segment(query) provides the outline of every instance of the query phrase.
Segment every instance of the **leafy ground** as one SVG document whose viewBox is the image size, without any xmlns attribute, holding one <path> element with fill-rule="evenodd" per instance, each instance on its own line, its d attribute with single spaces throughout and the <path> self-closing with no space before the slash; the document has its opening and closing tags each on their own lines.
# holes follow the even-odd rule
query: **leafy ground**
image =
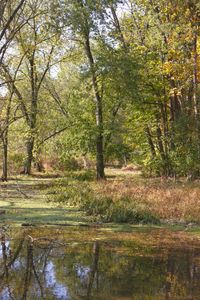
<svg viewBox="0 0 200 300">
<path fill-rule="evenodd" d="M 68 180 L 69 176 L 73 177 L 78 189 L 83 181 L 91 187 L 96 193 L 105 197 L 111 197 L 116 202 L 120 199 L 128 199 L 135 202 L 146 210 L 150 211 L 154 215 L 160 219 L 164 223 L 170 225 L 182 226 L 188 230 L 194 229 L 189 223 L 193 222 L 196 226 L 200 224 L 200 185 L 198 181 L 192 183 L 188 183 L 183 179 L 176 182 L 161 178 L 146 179 L 141 176 L 139 172 L 125 171 L 113 169 L 106 169 L 108 180 L 104 182 L 97 183 L 93 180 L 92 173 L 86 174 L 82 172 L 70 174 L 68 176 L 56 179 L 45 176 L 47 175 L 27 177 L 20 176 L 12 179 L 7 183 L 0 183 L 0 222 L 20 226 L 26 226 L 30 224 L 49 225 L 77 225 L 89 223 L 95 223 L 97 219 L 87 216 L 76 207 L 68 206 L 63 204 L 59 206 L 56 202 L 47 202 L 47 191 L 56 185 L 59 180 Z M 119 225 L 110 225 L 113 229 L 122 230 L 129 230 L 131 225 Z M 56 193 L 61 193 L 57 185 Z"/>
</svg>

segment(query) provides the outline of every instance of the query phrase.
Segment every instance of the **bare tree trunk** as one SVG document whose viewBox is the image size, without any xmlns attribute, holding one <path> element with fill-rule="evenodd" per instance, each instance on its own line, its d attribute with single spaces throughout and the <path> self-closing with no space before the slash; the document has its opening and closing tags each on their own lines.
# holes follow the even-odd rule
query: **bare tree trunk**
<svg viewBox="0 0 200 300">
<path fill-rule="evenodd" d="M 149 146 L 151 153 L 152 158 L 155 158 L 156 157 L 156 153 L 154 145 L 151 134 L 149 126 L 147 126 L 145 130 Z"/>
<path fill-rule="evenodd" d="M 41 153 L 42 149 L 41 147 L 42 145 L 38 146 L 36 148 L 34 160 L 34 167 L 35 167 L 37 172 L 43 172 L 44 170 L 43 161 L 42 163 L 41 157 Z"/>
<path fill-rule="evenodd" d="M 102 99 L 99 92 L 97 78 L 95 70 L 95 64 L 90 45 L 89 33 L 85 33 L 85 49 L 86 53 L 90 66 L 90 68 L 92 76 L 92 81 L 95 98 L 96 110 L 96 123 L 97 127 L 96 148 L 96 164 L 97 180 L 105 179 L 104 166 L 104 148 L 103 127 L 103 120 L 102 103 Z"/>
<path fill-rule="evenodd" d="M 30 69 L 31 89 L 32 94 L 31 97 L 31 101 L 30 120 L 29 127 L 31 136 L 28 139 L 26 144 L 27 154 L 27 155 L 24 167 L 24 174 L 30 175 L 31 173 L 31 168 L 33 157 L 33 153 L 34 143 L 35 141 L 34 132 L 36 128 L 37 110 L 38 94 L 37 79 L 37 75 L 35 63 L 35 49 L 29 59 Z"/>
<path fill-rule="evenodd" d="M 156 130 L 157 134 L 157 136 L 158 148 L 162 159 L 164 162 L 166 158 L 163 144 L 162 137 L 162 133 L 159 123 L 157 126 L 157 132 Z"/>
<path fill-rule="evenodd" d="M 1 176 L 2 181 L 7 181 L 8 177 L 8 141 L 7 136 L 3 141 L 3 167 L 2 178 Z"/>
<path fill-rule="evenodd" d="M 96 143 L 96 174 L 97 180 L 100 180 L 105 179 L 104 166 L 104 139 L 103 135 L 104 131 L 103 124 L 102 98 L 102 97 L 99 90 L 98 80 L 95 68 L 95 64 L 91 48 L 90 41 L 90 25 L 88 21 L 88 17 L 84 12 L 84 8 L 83 10 L 83 14 L 84 22 L 82 25 L 82 34 L 84 45 L 85 51 L 89 64 L 91 74 L 92 78 L 92 83 L 94 94 L 94 99 L 96 107 L 96 124 L 97 128 Z M 77 0 L 78 5 L 83 9 L 85 5 L 83 0 Z"/>
<path fill-rule="evenodd" d="M 169 147 L 168 142 L 168 126 L 167 111 L 167 107 L 166 100 L 163 104 L 162 102 L 160 106 L 162 121 L 163 132 L 164 138 L 164 143 L 165 153 L 168 154 Z"/>
<path fill-rule="evenodd" d="M 26 147 L 27 154 L 24 166 L 24 174 L 29 175 L 31 174 L 31 168 L 33 157 L 34 140 L 34 137 L 31 137 L 27 140 Z"/>
<path fill-rule="evenodd" d="M 96 142 L 96 166 L 97 176 L 97 180 L 104 179 L 105 179 L 104 166 L 104 162 L 103 145 L 103 136 L 100 132 L 100 134 L 98 134 Z"/>
<path fill-rule="evenodd" d="M 13 91 L 12 91 L 10 96 L 8 100 L 8 102 L 6 108 L 6 116 L 5 120 L 4 129 L 1 135 L 3 146 L 3 166 L 2 181 L 7 181 L 8 173 L 8 137 L 10 122 L 11 104 L 12 101 Z"/>
</svg>

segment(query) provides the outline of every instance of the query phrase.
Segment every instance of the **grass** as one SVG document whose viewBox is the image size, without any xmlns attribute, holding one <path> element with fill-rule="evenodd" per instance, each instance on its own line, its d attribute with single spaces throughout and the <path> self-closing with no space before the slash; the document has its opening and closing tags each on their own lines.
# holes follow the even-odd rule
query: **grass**
<svg viewBox="0 0 200 300">
<path fill-rule="evenodd" d="M 76 172 L 70 173 L 61 178 L 53 175 L 46 178 L 45 175 L 27 177 L 21 176 L 14 178 L 7 183 L 0 183 L 0 222 L 4 223 L 17 225 L 26 224 L 47 224 L 74 225 L 91 222 L 98 221 L 98 210 L 95 216 L 94 205 L 99 198 L 102 203 L 97 205 L 98 209 L 102 209 L 101 205 L 107 207 L 105 200 L 112 204 L 112 211 L 114 218 L 107 221 L 113 220 L 118 224 L 123 217 L 126 222 L 126 213 L 124 216 L 124 207 L 129 217 L 129 208 L 134 209 L 136 208 L 156 217 L 166 224 L 185 228 L 186 224 L 192 222 L 200 226 L 200 182 L 196 181 L 192 183 L 188 183 L 183 179 L 175 182 L 171 180 L 156 178 L 147 179 L 142 177 L 138 172 L 125 171 L 113 169 L 106 169 L 106 174 L 109 179 L 105 182 L 95 182 L 95 173 Z M 65 187 L 69 179 L 74 185 L 72 194 L 77 196 L 76 201 L 81 201 L 83 184 L 91 190 L 93 194 L 97 195 L 91 205 L 91 201 L 86 203 L 94 216 L 89 216 L 72 205 L 66 205 L 66 195 L 62 196 L 62 187 Z M 53 188 L 56 193 L 56 197 L 61 199 L 60 204 L 46 201 L 48 192 Z M 188 226 L 187 230 L 195 230 Z M 118 228 L 118 225 L 113 225 L 113 228 Z M 53 197 L 50 192 L 49 197 Z M 117 217 L 121 212 L 121 217 Z M 6 212 L 1 214 L 2 210 Z M 91 198 L 89 193 L 89 200 Z"/>
<path fill-rule="evenodd" d="M 188 183 L 184 180 L 176 182 L 171 180 L 151 179 L 137 178 L 132 179 L 116 180 L 98 185 L 97 189 L 99 193 L 112 197 L 117 201 L 122 197 L 132 199 L 141 205 L 142 205 L 159 218 L 164 221 L 183 223 L 186 222 L 193 222 L 200 223 L 200 185 L 199 181 L 192 183 Z"/>
</svg>

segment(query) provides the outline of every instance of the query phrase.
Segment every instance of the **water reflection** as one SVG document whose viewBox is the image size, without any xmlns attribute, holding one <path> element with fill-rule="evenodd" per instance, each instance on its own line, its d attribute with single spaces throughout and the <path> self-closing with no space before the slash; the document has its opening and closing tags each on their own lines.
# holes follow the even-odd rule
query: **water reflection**
<svg viewBox="0 0 200 300">
<path fill-rule="evenodd" d="M 49 261 L 46 266 L 44 271 L 45 277 L 45 287 L 51 289 L 52 293 L 55 297 L 57 299 L 70 299 L 70 298 L 67 287 L 64 286 L 64 285 L 57 282 L 56 275 L 55 266 L 53 262 L 51 261 Z"/>
<path fill-rule="evenodd" d="M 200 299 L 200 247 L 187 247 L 187 249 L 180 248 L 175 245 L 166 249 L 159 246 L 155 247 L 144 248 L 140 247 L 138 252 L 139 245 L 129 240 L 123 242 L 115 241 L 100 241 L 72 243 L 59 236 L 48 238 L 33 238 L 29 235 L 25 234 L 19 239 L 9 238 L 3 234 L 1 237 L 0 252 L 0 299 L 4 300 L 17 299 L 68 299 L 72 300 L 85 299 L 103 300 L 107 299 L 112 300 L 128 300 L 163 299 L 167 300 L 172 299 Z"/>
</svg>

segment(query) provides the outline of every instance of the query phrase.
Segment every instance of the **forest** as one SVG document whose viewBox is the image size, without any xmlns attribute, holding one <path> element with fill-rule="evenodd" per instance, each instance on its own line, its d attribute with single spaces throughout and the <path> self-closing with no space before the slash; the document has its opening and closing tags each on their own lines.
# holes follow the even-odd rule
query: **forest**
<svg viewBox="0 0 200 300">
<path fill-rule="evenodd" d="M 200 216 L 198 180 L 200 175 L 200 56 L 200 2 L 195 0 L 158 1 L 148 0 L 95 0 L 47 0 L 0 0 L 0 11 L 0 158 L 2 188 L 9 189 L 9 184 L 18 184 L 14 191 L 26 196 L 18 181 L 31 182 L 29 188 L 43 190 L 47 201 L 59 204 L 78 207 L 94 217 L 105 221 L 150 222 L 157 223 L 161 220 L 198 221 Z M 193 195 L 188 198 L 185 188 Z M 5 191 L 1 190 L 4 198 Z"/>
<path fill-rule="evenodd" d="M 0 0 L 0 299 L 6 299 L 122 300 L 153 300 L 200 299 L 199 279 L 200 275 L 200 59 L 200 0 Z"/>
<path fill-rule="evenodd" d="M 42 172 L 47 167 L 64 170 L 69 169 L 96 167 L 96 179 L 105 179 L 105 165 L 120 166 L 135 165 L 141 168 L 146 176 L 187 177 L 191 179 L 198 178 L 200 170 L 200 139 L 199 50 L 200 3 L 194 0 L 158 1 L 149 0 L 127 1 L 102 0 L 91 1 L 27 0 L 17 1 L 1 0 L 0 69 L 0 101 L 0 125 L 2 180 L 7 180 L 8 174 L 31 174 L 32 168 Z"/>
</svg>

